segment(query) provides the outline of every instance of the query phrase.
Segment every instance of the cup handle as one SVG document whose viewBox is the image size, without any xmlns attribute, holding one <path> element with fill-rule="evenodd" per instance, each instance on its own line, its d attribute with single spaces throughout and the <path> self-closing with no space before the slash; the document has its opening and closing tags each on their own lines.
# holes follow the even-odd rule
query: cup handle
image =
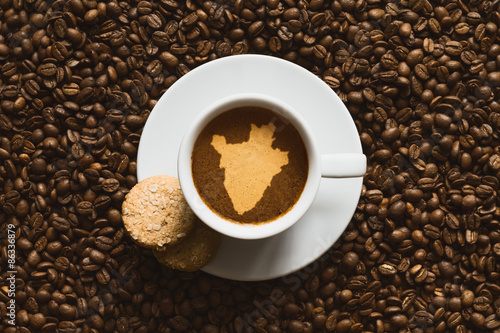
<svg viewBox="0 0 500 333">
<path fill-rule="evenodd" d="M 329 178 L 337 178 L 360 177 L 364 176 L 367 166 L 367 160 L 365 155 L 360 153 L 345 153 L 341 154 L 322 154 L 321 157 L 322 177 Z"/>
</svg>

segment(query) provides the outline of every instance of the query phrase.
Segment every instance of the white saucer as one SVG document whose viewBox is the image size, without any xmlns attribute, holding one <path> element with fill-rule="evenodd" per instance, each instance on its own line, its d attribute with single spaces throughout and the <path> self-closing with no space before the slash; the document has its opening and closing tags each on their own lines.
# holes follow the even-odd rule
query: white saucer
<svg viewBox="0 0 500 333">
<path fill-rule="evenodd" d="M 239 93 L 258 93 L 267 94 L 283 100 L 300 112 L 315 132 L 320 153 L 362 153 L 361 143 L 354 123 L 347 109 L 338 96 L 320 79 L 302 67 L 281 59 L 262 55 L 238 55 L 215 60 L 196 68 L 181 78 L 165 92 L 152 111 L 144 128 L 139 145 L 137 163 L 138 181 L 159 174 L 177 175 L 177 159 L 179 146 L 185 131 L 193 118 L 207 105 L 226 96 Z M 280 277 L 298 270 L 313 262 L 329 249 L 340 236 L 352 217 L 359 199 L 362 185 L 362 177 L 342 179 L 322 179 L 316 199 L 306 214 L 293 226 L 279 235 L 259 240 L 242 240 L 224 237 L 216 258 L 202 270 L 208 273 L 233 280 L 252 281 L 265 280 Z"/>
</svg>

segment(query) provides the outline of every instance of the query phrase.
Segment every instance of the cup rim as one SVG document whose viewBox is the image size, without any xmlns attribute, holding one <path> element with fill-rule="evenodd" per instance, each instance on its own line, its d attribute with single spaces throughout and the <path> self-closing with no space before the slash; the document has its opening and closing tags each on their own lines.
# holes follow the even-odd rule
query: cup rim
<svg viewBox="0 0 500 333">
<path fill-rule="evenodd" d="M 178 155 L 178 176 L 181 188 L 188 204 L 197 216 L 206 224 L 213 229 L 227 236 L 242 239 L 263 239 L 281 233 L 296 223 L 307 211 L 311 205 L 318 191 L 321 177 L 320 155 L 314 140 L 313 133 L 306 122 L 298 112 L 284 101 L 268 95 L 253 93 L 241 93 L 228 96 L 212 103 L 202 110 L 187 129 L 181 142 Z M 192 153 L 195 142 L 199 134 L 211 120 L 224 112 L 236 107 L 247 105 L 265 107 L 289 120 L 300 134 L 308 155 L 308 173 L 306 183 L 298 200 L 288 212 L 274 220 L 257 224 L 232 221 L 226 220 L 213 211 L 204 202 L 194 184 L 192 176 Z"/>
</svg>

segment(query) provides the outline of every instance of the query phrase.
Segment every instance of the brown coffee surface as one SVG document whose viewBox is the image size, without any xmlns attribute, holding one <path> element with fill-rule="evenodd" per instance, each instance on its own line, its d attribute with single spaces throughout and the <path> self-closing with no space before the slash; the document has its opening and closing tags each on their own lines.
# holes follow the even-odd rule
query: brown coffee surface
<svg viewBox="0 0 500 333">
<path fill-rule="evenodd" d="M 223 218 L 239 222 L 252 223 L 272 221 L 290 210 L 300 197 L 307 179 L 308 167 L 307 152 L 299 133 L 290 123 L 270 110 L 259 107 L 250 106 L 232 109 L 216 117 L 203 129 L 195 143 L 192 156 L 192 172 L 195 186 L 204 202 L 215 212 Z"/>
</svg>

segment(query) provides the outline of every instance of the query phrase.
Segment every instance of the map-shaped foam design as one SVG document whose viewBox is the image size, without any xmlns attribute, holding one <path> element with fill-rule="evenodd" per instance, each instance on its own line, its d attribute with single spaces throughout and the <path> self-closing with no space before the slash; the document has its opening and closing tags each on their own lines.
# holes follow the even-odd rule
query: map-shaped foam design
<svg viewBox="0 0 500 333">
<path fill-rule="evenodd" d="M 237 213 L 241 215 L 255 207 L 258 201 L 262 198 L 265 191 L 271 184 L 273 177 L 281 172 L 283 166 L 287 165 L 289 161 L 287 151 L 282 151 L 277 148 L 272 148 L 272 144 L 274 140 L 273 136 L 276 128 L 273 123 L 259 127 L 251 123 L 251 129 L 248 141 L 236 144 L 227 144 L 225 136 L 213 135 L 211 144 L 221 156 L 219 167 L 225 169 L 225 175 L 224 186 L 232 202 L 234 208 Z"/>
</svg>

